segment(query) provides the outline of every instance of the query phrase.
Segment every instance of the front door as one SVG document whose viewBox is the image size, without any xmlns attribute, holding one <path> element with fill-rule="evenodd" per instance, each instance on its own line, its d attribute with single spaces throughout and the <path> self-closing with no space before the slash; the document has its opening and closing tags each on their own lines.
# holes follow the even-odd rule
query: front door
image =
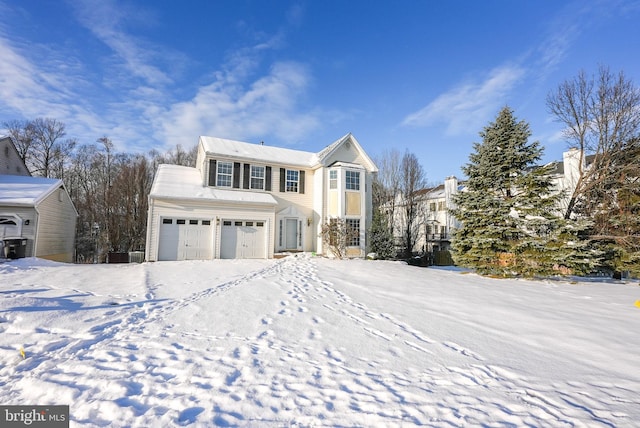
<svg viewBox="0 0 640 428">
<path fill-rule="evenodd" d="M 298 249 L 298 220 L 294 218 L 289 218 L 285 220 L 285 250 L 294 250 Z"/>
</svg>

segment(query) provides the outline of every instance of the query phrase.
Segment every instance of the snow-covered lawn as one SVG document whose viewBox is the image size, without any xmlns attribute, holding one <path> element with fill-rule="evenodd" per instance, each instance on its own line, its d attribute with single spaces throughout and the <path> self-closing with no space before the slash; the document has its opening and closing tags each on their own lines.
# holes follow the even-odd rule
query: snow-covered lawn
<svg viewBox="0 0 640 428">
<path fill-rule="evenodd" d="M 637 426 L 640 416 L 640 309 L 633 304 L 640 299 L 639 283 L 502 280 L 442 269 L 412 267 L 399 262 L 353 260 L 339 261 L 300 255 L 278 260 L 219 260 L 207 262 L 165 262 L 125 265 L 64 265 L 30 258 L 0 264 L 0 404 L 70 404 L 71 426 L 412 426 Z"/>
</svg>

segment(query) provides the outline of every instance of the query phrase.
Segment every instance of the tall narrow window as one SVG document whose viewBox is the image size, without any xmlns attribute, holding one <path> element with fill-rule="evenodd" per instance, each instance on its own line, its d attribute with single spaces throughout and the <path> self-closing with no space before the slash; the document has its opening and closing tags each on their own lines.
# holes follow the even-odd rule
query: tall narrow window
<svg viewBox="0 0 640 428">
<path fill-rule="evenodd" d="M 286 192 L 298 192 L 299 176 L 299 171 L 295 170 L 286 170 Z"/>
<path fill-rule="evenodd" d="M 360 219 L 346 219 L 346 225 L 349 232 L 349 236 L 347 242 L 347 246 L 360 246 Z"/>
<path fill-rule="evenodd" d="M 224 187 L 231 187 L 232 185 L 233 166 L 232 162 L 217 162 L 217 186 Z"/>
<path fill-rule="evenodd" d="M 356 171 L 346 171 L 345 184 L 346 189 L 349 190 L 360 190 L 360 173 Z"/>
<path fill-rule="evenodd" d="M 337 189 L 337 185 L 338 171 L 336 170 L 330 170 L 329 173 L 329 188 L 332 189 Z"/>
<path fill-rule="evenodd" d="M 251 171 L 250 188 L 254 189 L 265 190 L 265 166 L 255 166 L 251 165 Z"/>
</svg>

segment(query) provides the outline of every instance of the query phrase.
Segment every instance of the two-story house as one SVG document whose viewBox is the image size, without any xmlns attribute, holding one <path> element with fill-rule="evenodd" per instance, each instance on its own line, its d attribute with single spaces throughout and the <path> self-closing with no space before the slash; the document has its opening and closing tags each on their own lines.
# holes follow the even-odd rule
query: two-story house
<svg viewBox="0 0 640 428">
<path fill-rule="evenodd" d="M 449 250 L 453 231 L 461 224 L 450 214 L 449 209 L 454 207 L 453 196 L 464 187 L 454 175 L 445 179 L 444 183 L 436 186 L 418 190 L 416 196 L 417 206 L 412 235 L 416 238 L 411 252 L 415 254 L 422 254 L 429 252 Z M 405 234 L 406 225 L 404 200 L 400 194 L 396 199 L 393 220 L 394 239 L 398 249 L 403 251 L 405 243 Z M 388 204 L 381 208 L 389 210 Z"/>
<path fill-rule="evenodd" d="M 277 253 L 292 251 L 325 252 L 320 234 L 322 225 L 333 218 L 342 218 L 359 234 L 349 243 L 348 256 L 364 257 L 366 246 L 366 235 L 372 216 L 372 181 L 377 168 L 352 134 L 348 134 L 316 153 L 204 136 L 199 137 L 196 168 L 160 164 L 149 197 L 146 261 L 173 260 L 204 260 L 220 258 L 271 258 Z"/>
</svg>

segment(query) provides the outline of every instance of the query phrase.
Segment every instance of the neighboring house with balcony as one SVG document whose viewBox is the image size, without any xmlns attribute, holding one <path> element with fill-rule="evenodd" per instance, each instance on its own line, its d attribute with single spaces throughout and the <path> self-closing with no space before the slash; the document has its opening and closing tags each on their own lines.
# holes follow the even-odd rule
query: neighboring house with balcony
<svg viewBox="0 0 640 428">
<path fill-rule="evenodd" d="M 454 175 L 446 178 L 443 184 L 430 188 L 419 190 L 419 198 L 418 219 L 416 223 L 416 243 L 412 251 L 416 254 L 433 253 L 449 250 L 455 230 L 461 226 L 462 222 L 449 213 L 449 209 L 454 207 L 454 196 L 457 192 L 464 191 L 464 182 L 460 182 Z M 564 152 L 562 161 L 552 161 L 551 179 L 557 192 L 564 192 L 558 208 L 557 215 L 562 215 L 579 179 L 581 169 L 589 168 L 593 156 L 581 156 L 581 152 L 575 148 Z M 398 244 L 403 244 L 403 228 L 405 224 L 403 217 L 402 201 L 399 197 L 395 207 L 394 230 L 395 239 Z"/>
<path fill-rule="evenodd" d="M 444 183 L 433 188 L 429 189 L 425 192 L 422 222 L 423 228 L 417 247 L 424 251 L 428 252 L 449 250 L 453 232 L 460 226 L 460 222 L 448 211 L 454 207 L 453 196 L 464 188 L 464 187 L 454 175 L 446 178 Z"/>
<path fill-rule="evenodd" d="M 352 134 L 348 134 L 318 152 L 309 152 L 205 136 L 199 137 L 196 168 L 172 165 L 159 165 L 149 197 L 146 261 L 173 260 L 205 260 L 221 258 L 271 258 L 277 253 L 296 251 L 328 253 L 320 236 L 321 226 L 334 218 L 343 218 L 357 234 L 351 241 L 347 250 L 348 256 L 363 257 L 366 249 L 366 234 L 372 218 L 372 181 L 377 168 Z"/>
<path fill-rule="evenodd" d="M 415 238 L 415 243 L 411 252 L 415 254 L 421 254 L 449 250 L 451 242 L 452 232 L 461 225 L 448 211 L 453 205 L 453 197 L 457 192 L 462 190 L 463 186 L 454 175 L 446 178 L 444 183 L 434 187 L 422 189 L 417 192 L 417 198 L 418 202 L 417 213 L 413 234 Z M 399 253 L 404 252 L 405 240 L 404 234 L 406 228 L 405 211 L 402 196 L 397 197 L 394 212 L 394 237 Z"/>
</svg>

